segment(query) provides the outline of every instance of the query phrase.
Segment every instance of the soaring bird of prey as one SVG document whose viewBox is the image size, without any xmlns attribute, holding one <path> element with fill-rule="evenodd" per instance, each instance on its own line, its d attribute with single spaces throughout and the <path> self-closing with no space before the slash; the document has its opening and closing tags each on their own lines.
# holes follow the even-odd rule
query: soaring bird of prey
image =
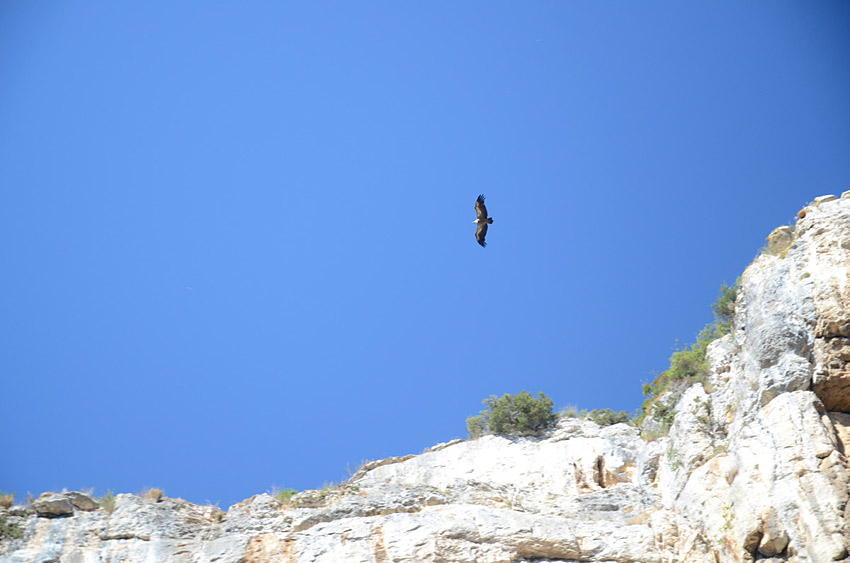
<svg viewBox="0 0 850 563">
<path fill-rule="evenodd" d="M 488 216 L 487 210 L 484 201 L 486 197 L 482 194 L 478 196 L 478 197 L 475 203 L 475 208 L 477 215 L 477 219 L 473 222 L 477 224 L 477 228 L 475 234 L 476 239 L 479 245 L 486 247 L 485 237 L 488 229 L 488 224 L 493 224 L 493 219 Z"/>
</svg>

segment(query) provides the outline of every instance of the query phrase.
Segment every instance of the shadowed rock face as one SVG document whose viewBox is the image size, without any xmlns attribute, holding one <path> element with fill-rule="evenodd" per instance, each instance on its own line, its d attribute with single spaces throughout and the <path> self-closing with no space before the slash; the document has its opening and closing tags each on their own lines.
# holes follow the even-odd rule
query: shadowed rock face
<svg viewBox="0 0 850 563">
<path fill-rule="evenodd" d="M 745 273 L 736 306 L 735 331 L 708 348 L 712 368 L 707 383 L 687 388 L 676 403 L 677 414 L 669 436 L 646 443 L 636 429 L 623 424 L 601 427 L 587 420 L 562 419 L 554 430 L 539 438 L 509 438 L 493 436 L 438 445 L 422 454 L 367 463 L 347 484 L 331 490 L 301 492 L 285 504 L 267 495 L 258 495 L 224 511 L 169 498 L 157 502 L 132 495 L 117 495 L 113 512 L 98 509 L 86 495 L 62 493 L 39 499 L 32 511 L 18 507 L 0 512 L 7 524 L 20 528 L 23 538 L 2 540 L 0 562 L 58 561 L 295 562 L 516 562 L 613 561 L 622 562 L 831 561 L 846 558 L 850 535 L 846 513 L 850 480 L 845 454 L 850 437 L 850 200 L 825 198 L 806 209 L 795 230 L 785 229 L 772 237 L 773 250 L 755 260 Z"/>
</svg>

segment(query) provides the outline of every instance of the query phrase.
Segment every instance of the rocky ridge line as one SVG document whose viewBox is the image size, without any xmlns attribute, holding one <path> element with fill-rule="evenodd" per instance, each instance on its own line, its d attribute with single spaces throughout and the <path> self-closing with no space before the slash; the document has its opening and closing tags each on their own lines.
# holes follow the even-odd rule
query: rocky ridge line
<svg viewBox="0 0 850 563">
<path fill-rule="evenodd" d="M 706 381 L 677 389 L 676 415 L 668 437 L 645 442 L 636 428 L 623 424 L 601 427 L 588 420 L 562 418 L 555 429 L 538 438 L 485 437 L 439 445 L 420 455 L 370 462 L 340 488 L 298 493 L 287 504 L 260 494 L 222 511 L 173 499 L 154 500 L 119 494 L 111 513 L 93 506 L 93 500 L 77 492 L 41 497 L 30 510 L 19 507 L 0 511 L 7 524 L 20 528 L 23 538 L 4 538 L 0 544 L 0 562 L 68 561 L 285 562 L 538 562 L 573 561 L 632 563 L 757 561 L 846 561 L 850 544 L 848 502 L 850 479 L 845 451 L 850 431 L 850 192 L 839 197 L 821 197 L 801 211 L 795 228 L 781 226 L 768 237 L 768 249 L 745 270 L 737 299 L 733 333 L 709 345 L 711 370 Z"/>
</svg>

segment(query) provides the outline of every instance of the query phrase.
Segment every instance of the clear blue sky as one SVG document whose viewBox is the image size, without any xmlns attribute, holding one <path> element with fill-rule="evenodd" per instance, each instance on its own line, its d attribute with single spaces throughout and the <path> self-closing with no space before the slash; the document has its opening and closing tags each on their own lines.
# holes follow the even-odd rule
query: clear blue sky
<svg viewBox="0 0 850 563">
<path fill-rule="evenodd" d="M 4 2 L 0 8 L 0 424 L 0 488 L 20 495 L 65 487 L 132 492 L 155 485 L 171 496 L 226 505 L 273 487 L 314 488 L 342 479 L 363 460 L 419 452 L 433 444 L 466 435 L 465 421 L 489 394 L 544 391 L 561 407 L 637 409 L 643 383 L 664 369 L 677 339 L 690 342 L 707 321 L 721 282 L 733 282 L 763 246 L 766 235 L 817 195 L 850 190 L 850 6 L 847 2 L 721 1 L 703 2 Z M 483 192 L 494 221 L 484 250 L 474 242 L 474 199 Z"/>
</svg>

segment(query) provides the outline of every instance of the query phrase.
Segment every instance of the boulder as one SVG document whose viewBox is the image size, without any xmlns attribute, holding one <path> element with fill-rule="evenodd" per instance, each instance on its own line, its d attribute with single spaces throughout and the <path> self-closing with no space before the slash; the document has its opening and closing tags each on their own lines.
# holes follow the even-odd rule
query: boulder
<svg viewBox="0 0 850 563">
<path fill-rule="evenodd" d="M 768 251 L 774 254 L 778 254 L 788 249 L 792 244 L 794 239 L 792 230 L 787 226 L 782 226 L 771 232 L 767 238 L 768 246 Z"/>
<path fill-rule="evenodd" d="M 96 500 L 89 496 L 80 492 L 72 491 L 73 492 L 64 493 L 64 495 L 74 507 L 80 510 L 89 511 L 96 510 L 99 508 L 99 504 Z"/>
<path fill-rule="evenodd" d="M 62 494 L 47 494 L 40 497 L 33 502 L 33 506 L 37 515 L 41 517 L 50 518 L 64 516 L 68 516 L 73 514 L 73 506 L 68 498 Z"/>
</svg>

